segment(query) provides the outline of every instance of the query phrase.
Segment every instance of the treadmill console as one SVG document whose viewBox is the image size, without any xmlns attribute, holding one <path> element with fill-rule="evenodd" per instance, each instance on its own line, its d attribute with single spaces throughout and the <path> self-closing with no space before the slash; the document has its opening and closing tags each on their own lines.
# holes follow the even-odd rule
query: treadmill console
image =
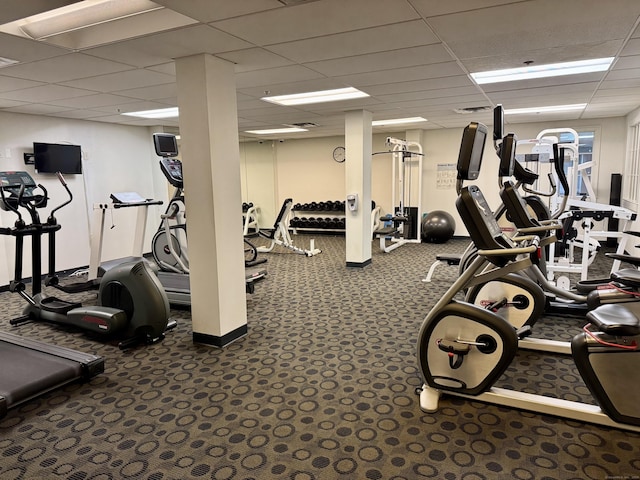
<svg viewBox="0 0 640 480">
<path fill-rule="evenodd" d="M 165 176 L 171 185 L 179 189 L 183 189 L 183 184 L 182 165 L 181 161 L 175 158 L 164 157 L 159 161 L 162 172 Z"/>
</svg>

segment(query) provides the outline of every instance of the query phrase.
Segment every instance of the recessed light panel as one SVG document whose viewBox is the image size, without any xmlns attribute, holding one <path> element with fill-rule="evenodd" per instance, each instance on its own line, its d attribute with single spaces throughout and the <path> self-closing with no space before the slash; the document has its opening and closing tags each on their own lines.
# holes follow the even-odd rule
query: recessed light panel
<svg viewBox="0 0 640 480">
<path fill-rule="evenodd" d="M 554 106 L 530 107 L 526 108 L 506 109 L 504 110 L 504 114 L 517 114 L 540 113 L 560 112 L 582 110 L 587 106 L 586 102 L 581 104 L 560 105 Z"/>
<path fill-rule="evenodd" d="M 370 96 L 366 93 L 351 87 L 345 88 L 328 90 L 276 96 L 262 97 L 262 100 L 280 105 L 288 106 L 319 103 L 339 101 L 366 97 Z"/>
<path fill-rule="evenodd" d="M 279 134 L 290 133 L 303 132 L 308 131 L 307 129 L 292 127 L 287 128 L 279 128 L 259 130 L 244 131 L 248 133 L 260 135 Z"/>
<path fill-rule="evenodd" d="M 471 73 L 471 77 L 479 84 L 484 84 L 505 82 L 548 77 L 560 76 L 604 71 L 608 70 L 615 57 L 602 58 L 569 62 L 540 65 L 529 65 L 525 67 L 481 72 Z"/>
<path fill-rule="evenodd" d="M 402 118 L 383 120 L 377 120 L 372 122 L 372 126 L 385 126 L 390 125 L 409 124 L 413 123 L 426 122 L 427 119 L 420 117 L 409 117 L 407 118 Z"/>
<path fill-rule="evenodd" d="M 123 115 L 144 118 L 152 119 L 161 118 L 174 118 L 179 116 L 179 112 L 178 107 L 172 107 L 168 108 L 130 112 L 121 113 Z"/>
</svg>

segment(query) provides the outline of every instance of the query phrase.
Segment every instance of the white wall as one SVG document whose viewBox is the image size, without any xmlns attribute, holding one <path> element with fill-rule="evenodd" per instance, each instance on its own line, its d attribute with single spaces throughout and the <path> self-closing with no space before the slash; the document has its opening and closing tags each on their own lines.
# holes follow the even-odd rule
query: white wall
<svg viewBox="0 0 640 480">
<path fill-rule="evenodd" d="M 0 117 L 0 170 L 26 170 L 49 191 L 51 207 L 61 203 L 66 199 L 66 193 L 55 176 L 35 173 L 33 166 L 24 164 L 23 153 L 33 151 L 32 142 L 67 143 L 81 145 L 83 155 L 83 174 L 65 176 L 74 197 L 73 203 L 57 212 L 57 218 L 62 227 L 57 236 L 56 269 L 60 270 L 89 265 L 89 222 L 93 221 L 93 204 L 97 202 L 108 202 L 110 192 L 135 191 L 147 198 L 167 199 L 166 181 L 159 170 L 151 136 L 151 129 L 144 127 L 133 127 L 86 121 L 1 112 Z M 130 255 L 133 240 L 136 212 L 131 208 L 113 211 L 113 224 L 111 215 L 107 215 L 103 260 Z M 6 259 L 0 270 L 0 285 L 6 285 L 13 276 L 14 254 L 14 238 L 3 236 L 0 242 L 0 258 Z M 150 250 L 151 238 L 158 224 L 163 207 L 151 207 L 147 227 L 146 251 Z M 12 226 L 17 217 L 9 212 L 0 212 L 0 222 L 1 226 Z M 30 248 L 26 248 L 23 270 L 23 277 L 31 277 Z M 45 220 L 51 208 L 46 208 L 41 215 Z M 49 258 L 44 247 L 43 263 Z M 25 246 L 30 245 L 30 239 L 26 239 Z"/>
<path fill-rule="evenodd" d="M 151 138 L 154 128 L 126 126 L 87 121 L 7 113 L 0 113 L 0 170 L 26 170 L 48 189 L 52 205 L 62 202 L 66 195 L 54 176 L 35 174 L 32 166 L 24 166 L 23 153 L 32 151 L 32 142 L 70 143 L 82 145 L 84 175 L 68 176 L 67 180 L 75 198 L 72 204 L 60 211 L 58 215 L 62 228 L 58 235 L 57 270 L 68 269 L 89 265 L 89 223 L 92 219 L 94 203 L 108 201 L 110 192 L 136 191 L 145 197 L 168 201 L 167 183 L 160 171 Z M 336 163 L 332 157 L 333 148 L 345 145 L 343 136 L 278 142 L 245 142 L 240 145 L 243 202 L 252 202 L 261 208 L 261 227 L 270 228 L 283 200 L 290 197 L 297 203 L 328 200 L 345 200 L 344 164 Z M 610 173 L 623 173 L 628 119 L 621 117 L 550 124 L 509 124 L 504 130 L 516 132 L 519 138 L 534 137 L 541 129 L 563 127 L 595 130 L 594 160 L 598 163 L 592 182 L 600 201 L 608 202 Z M 455 210 L 455 188 L 438 189 L 436 183 L 437 165 L 456 163 L 462 128 L 426 130 L 422 132 L 424 154 L 422 207 L 424 212 L 443 209 L 455 216 L 457 236 L 467 234 Z M 103 260 L 129 255 L 132 245 L 136 212 L 132 209 L 121 209 L 107 215 Z M 372 197 L 385 213 L 392 212 L 391 189 L 391 154 L 374 155 L 372 162 Z M 498 160 L 489 141 L 485 149 L 484 167 L 478 182 L 492 206 L 498 204 L 496 172 Z M 0 285 L 6 285 L 13 276 L 14 238 L 3 236 L 0 242 L 0 258 L 6 259 L 0 270 Z M 151 239 L 158 225 L 164 206 L 150 208 L 144 251 L 150 251 Z M 374 134 L 373 152 L 387 151 L 384 142 L 388 134 Z M 12 226 L 16 216 L 0 211 L 0 225 Z M 31 265 L 27 248 L 23 275 L 30 277 Z M 395 137 L 402 138 L 403 134 L 391 133 Z"/>
<path fill-rule="evenodd" d="M 269 228 L 283 200 L 290 197 L 297 203 L 344 199 L 344 165 L 333 161 L 332 152 L 335 147 L 344 145 L 344 137 L 321 138 L 267 142 L 263 145 L 247 143 L 244 150 L 245 158 L 243 165 L 249 171 L 255 163 L 263 162 L 261 169 L 269 173 L 260 178 L 267 178 L 272 172 L 266 167 L 270 156 L 275 164 L 275 209 L 271 212 L 264 211 L 261 225 Z M 507 124 L 504 132 L 515 132 L 519 139 L 533 138 L 543 129 L 567 127 L 579 130 L 592 130 L 596 132 L 593 156 L 596 166 L 592 175 L 592 182 L 599 202 L 608 203 L 610 186 L 610 174 L 623 173 L 626 132 L 625 118 L 619 117 L 581 121 L 529 124 Z M 426 213 L 435 210 L 444 210 L 453 215 L 456 222 L 456 235 L 467 235 L 466 231 L 455 209 L 455 200 L 457 196 L 454 184 L 449 188 L 438 188 L 437 179 L 438 165 L 456 164 L 462 133 L 462 128 L 423 130 L 422 143 L 424 153 L 422 211 Z M 391 197 L 392 180 L 391 155 L 374 155 L 372 163 L 372 198 L 386 213 L 393 212 Z M 499 205 L 497 173 L 498 160 L 489 138 L 485 147 L 483 168 L 477 183 L 483 191 L 491 207 Z M 388 150 L 384 143 L 387 136 L 403 138 L 401 133 L 375 134 L 373 140 L 373 153 Z M 269 182 L 264 182 L 265 187 L 261 192 L 262 198 L 268 198 Z M 250 159 L 260 151 L 260 159 Z"/>
</svg>

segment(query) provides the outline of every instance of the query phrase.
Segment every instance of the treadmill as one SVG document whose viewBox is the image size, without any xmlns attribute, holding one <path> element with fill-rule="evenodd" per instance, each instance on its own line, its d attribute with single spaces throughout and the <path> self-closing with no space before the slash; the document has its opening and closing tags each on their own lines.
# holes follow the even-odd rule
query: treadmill
<svg viewBox="0 0 640 480">
<path fill-rule="evenodd" d="M 88 380 L 104 371 L 104 358 L 59 346 L 52 345 L 0 331 L 0 393 L 0 418 L 4 417 L 10 409 L 72 382 Z"/>
<path fill-rule="evenodd" d="M 182 164 L 180 160 L 175 158 L 178 154 L 177 141 L 174 134 L 162 133 L 154 133 L 153 137 L 156 154 L 161 157 L 159 162 L 161 170 L 171 185 L 176 188 L 175 192 L 168 205 L 162 221 L 152 241 L 152 252 L 159 269 L 155 272 L 164 288 L 171 305 L 178 306 L 191 306 L 188 264 L 181 259 L 183 254 L 170 229 L 186 229 L 186 219 L 184 219 L 184 206 Z M 265 263 L 266 259 L 245 263 L 245 289 L 247 293 L 254 293 L 255 283 L 265 278 L 268 271 L 261 264 Z M 168 221 L 181 213 L 183 217 L 176 225 L 170 226 Z"/>
</svg>

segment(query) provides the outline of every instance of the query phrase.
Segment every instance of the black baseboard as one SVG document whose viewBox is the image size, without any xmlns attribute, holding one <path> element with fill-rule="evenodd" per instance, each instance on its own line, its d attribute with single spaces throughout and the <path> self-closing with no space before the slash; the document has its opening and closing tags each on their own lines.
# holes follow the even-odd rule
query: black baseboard
<svg viewBox="0 0 640 480">
<path fill-rule="evenodd" d="M 192 337 L 194 343 L 196 343 L 218 347 L 222 348 L 248 333 L 248 325 L 244 325 L 222 336 L 218 336 L 194 332 Z"/>
<path fill-rule="evenodd" d="M 373 260 L 369 259 L 364 262 L 346 262 L 346 266 L 349 268 L 363 268 L 371 264 Z"/>
</svg>

